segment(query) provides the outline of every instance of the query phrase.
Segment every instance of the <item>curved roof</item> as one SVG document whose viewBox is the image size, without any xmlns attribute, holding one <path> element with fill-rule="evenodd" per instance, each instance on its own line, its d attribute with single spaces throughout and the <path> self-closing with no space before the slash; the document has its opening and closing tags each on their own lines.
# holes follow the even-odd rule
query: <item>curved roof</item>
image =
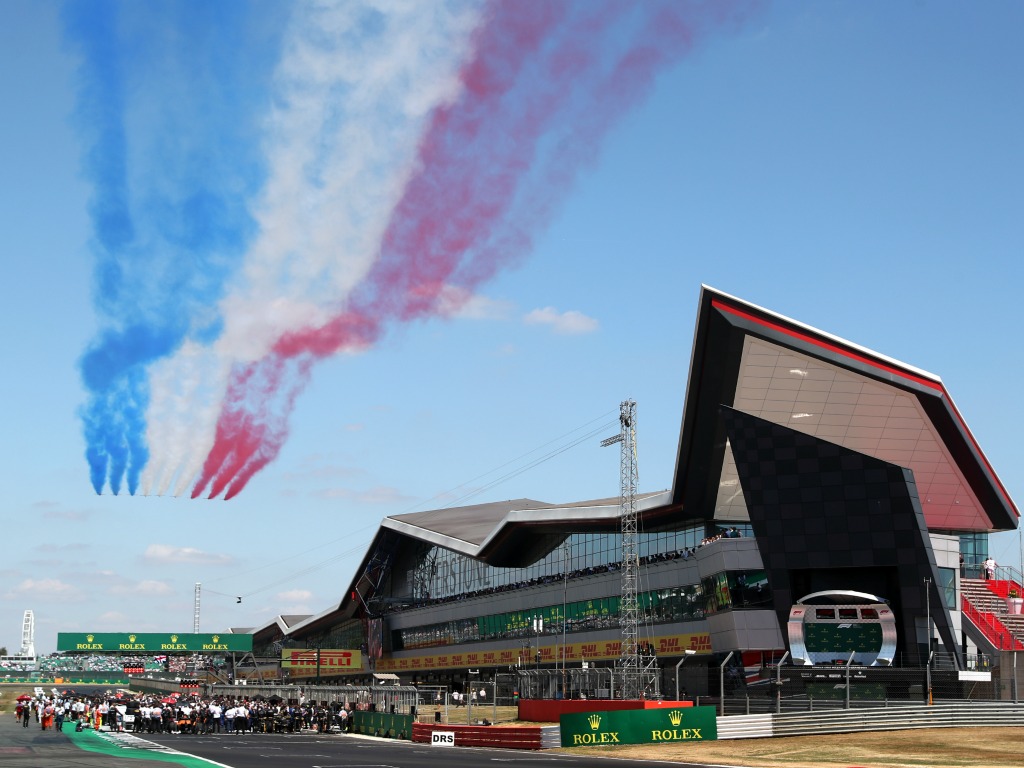
<svg viewBox="0 0 1024 768">
<path fill-rule="evenodd" d="M 939 377 L 705 286 L 701 293 L 672 499 L 686 509 L 700 508 L 718 520 L 746 519 L 739 483 L 717 414 L 721 404 L 912 470 L 929 530 L 988 531 L 1015 528 L 1020 515 Z"/>
<path fill-rule="evenodd" d="M 448 508 L 388 517 L 382 523 L 383 528 L 481 560 L 495 566 L 514 567 L 529 565 L 547 554 L 572 532 L 582 530 L 617 530 L 620 523 L 620 498 L 551 504 L 528 499 L 520 499 L 455 508 Z M 636 495 L 636 509 L 647 524 L 654 525 L 669 512 L 670 491 Z"/>
</svg>

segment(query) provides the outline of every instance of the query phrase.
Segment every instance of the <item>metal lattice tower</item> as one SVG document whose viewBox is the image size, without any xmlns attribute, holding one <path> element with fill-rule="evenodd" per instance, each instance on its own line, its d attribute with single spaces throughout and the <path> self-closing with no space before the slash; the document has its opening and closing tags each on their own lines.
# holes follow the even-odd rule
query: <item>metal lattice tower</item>
<svg viewBox="0 0 1024 768">
<path fill-rule="evenodd" d="M 195 583 L 194 602 L 194 620 L 193 629 L 194 633 L 198 634 L 200 627 L 200 610 L 201 588 L 201 583 Z"/>
<path fill-rule="evenodd" d="M 32 610 L 25 610 L 23 618 L 23 623 L 21 647 L 19 656 L 35 657 L 34 638 L 34 614 Z"/>
<path fill-rule="evenodd" d="M 636 444 L 636 403 L 632 399 L 620 403 L 620 434 L 602 441 L 603 446 L 620 443 L 620 515 L 622 560 L 621 565 L 621 586 L 619 608 L 620 615 L 621 645 L 619 665 L 622 676 L 622 699 L 639 699 L 642 691 L 639 634 L 640 613 L 637 594 L 637 587 L 639 575 L 639 562 L 637 542 L 636 495 L 638 480 Z"/>
</svg>

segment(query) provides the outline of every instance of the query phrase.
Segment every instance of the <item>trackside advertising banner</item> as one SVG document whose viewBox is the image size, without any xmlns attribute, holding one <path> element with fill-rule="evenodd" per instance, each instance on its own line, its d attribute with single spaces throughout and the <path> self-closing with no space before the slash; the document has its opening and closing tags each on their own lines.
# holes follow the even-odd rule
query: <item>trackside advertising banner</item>
<svg viewBox="0 0 1024 768">
<path fill-rule="evenodd" d="M 716 708 L 712 707 L 681 707 L 672 709 L 624 710 L 585 713 L 563 714 L 560 719 L 561 745 L 565 747 L 613 744 L 637 744 L 717 740 Z"/>
<path fill-rule="evenodd" d="M 534 664 L 534 647 L 524 654 L 520 646 L 500 650 L 453 653 L 446 652 L 419 656 L 385 657 L 377 661 L 376 670 L 382 672 L 395 672 L 485 666 L 513 666 L 521 663 Z M 599 642 L 559 644 L 540 644 L 541 664 L 552 664 L 565 660 L 567 664 L 578 664 L 583 661 L 613 660 L 621 657 L 621 640 Z M 668 657 L 681 655 L 685 648 L 700 653 L 711 653 L 710 635 L 706 633 L 659 636 L 651 640 L 659 656 Z"/>
<path fill-rule="evenodd" d="M 197 634 L 187 633 L 174 634 L 130 633 L 58 633 L 57 651 L 68 651 L 102 653 L 109 652 L 121 653 L 125 652 L 138 653 L 213 652 L 252 652 L 252 634 Z"/>
<path fill-rule="evenodd" d="M 362 656 L 360 650 L 332 649 L 320 649 L 318 662 L 318 651 L 314 649 L 282 649 L 281 668 L 289 670 L 292 677 L 317 676 L 318 665 L 320 674 L 335 674 L 339 672 L 356 672 L 362 669 Z"/>
</svg>

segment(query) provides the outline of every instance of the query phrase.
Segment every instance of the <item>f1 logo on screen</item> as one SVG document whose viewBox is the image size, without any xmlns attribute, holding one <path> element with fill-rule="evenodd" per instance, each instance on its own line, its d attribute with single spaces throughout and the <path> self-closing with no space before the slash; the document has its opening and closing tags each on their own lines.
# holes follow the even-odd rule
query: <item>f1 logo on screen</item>
<svg viewBox="0 0 1024 768">
<path fill-rule="evenodd" d="M 431 731 L 431 746 L 455 746 L 455 733 L 447 731 Z"/>
</svg>

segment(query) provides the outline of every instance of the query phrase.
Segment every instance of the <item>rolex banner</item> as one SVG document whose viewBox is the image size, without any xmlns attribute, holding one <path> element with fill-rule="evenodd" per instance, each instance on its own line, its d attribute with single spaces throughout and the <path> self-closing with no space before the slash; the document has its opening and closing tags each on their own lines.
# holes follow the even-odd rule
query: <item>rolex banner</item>
<svg viewBox="0 0 1024 768">
<path fill-rule="evenodd" d="M 77 652 L 155 654 L 196 652 L 200 653 L 251 652 L 253 635 L 249 634 L 203 634 L 181 633 L 162 634 L 142 633 L 58 633 L 57 650 Z"/>
<path fill-rule="evenodd" d="M 636 744 L 704 741 L 717 739 L 716 707 L 700 707 L 670 707 L 641 710 L 622 710 L 586 713 L 563 714 L 560 718 L 561 743 L 563 747 L 615 744 Z"/>
</svg>

